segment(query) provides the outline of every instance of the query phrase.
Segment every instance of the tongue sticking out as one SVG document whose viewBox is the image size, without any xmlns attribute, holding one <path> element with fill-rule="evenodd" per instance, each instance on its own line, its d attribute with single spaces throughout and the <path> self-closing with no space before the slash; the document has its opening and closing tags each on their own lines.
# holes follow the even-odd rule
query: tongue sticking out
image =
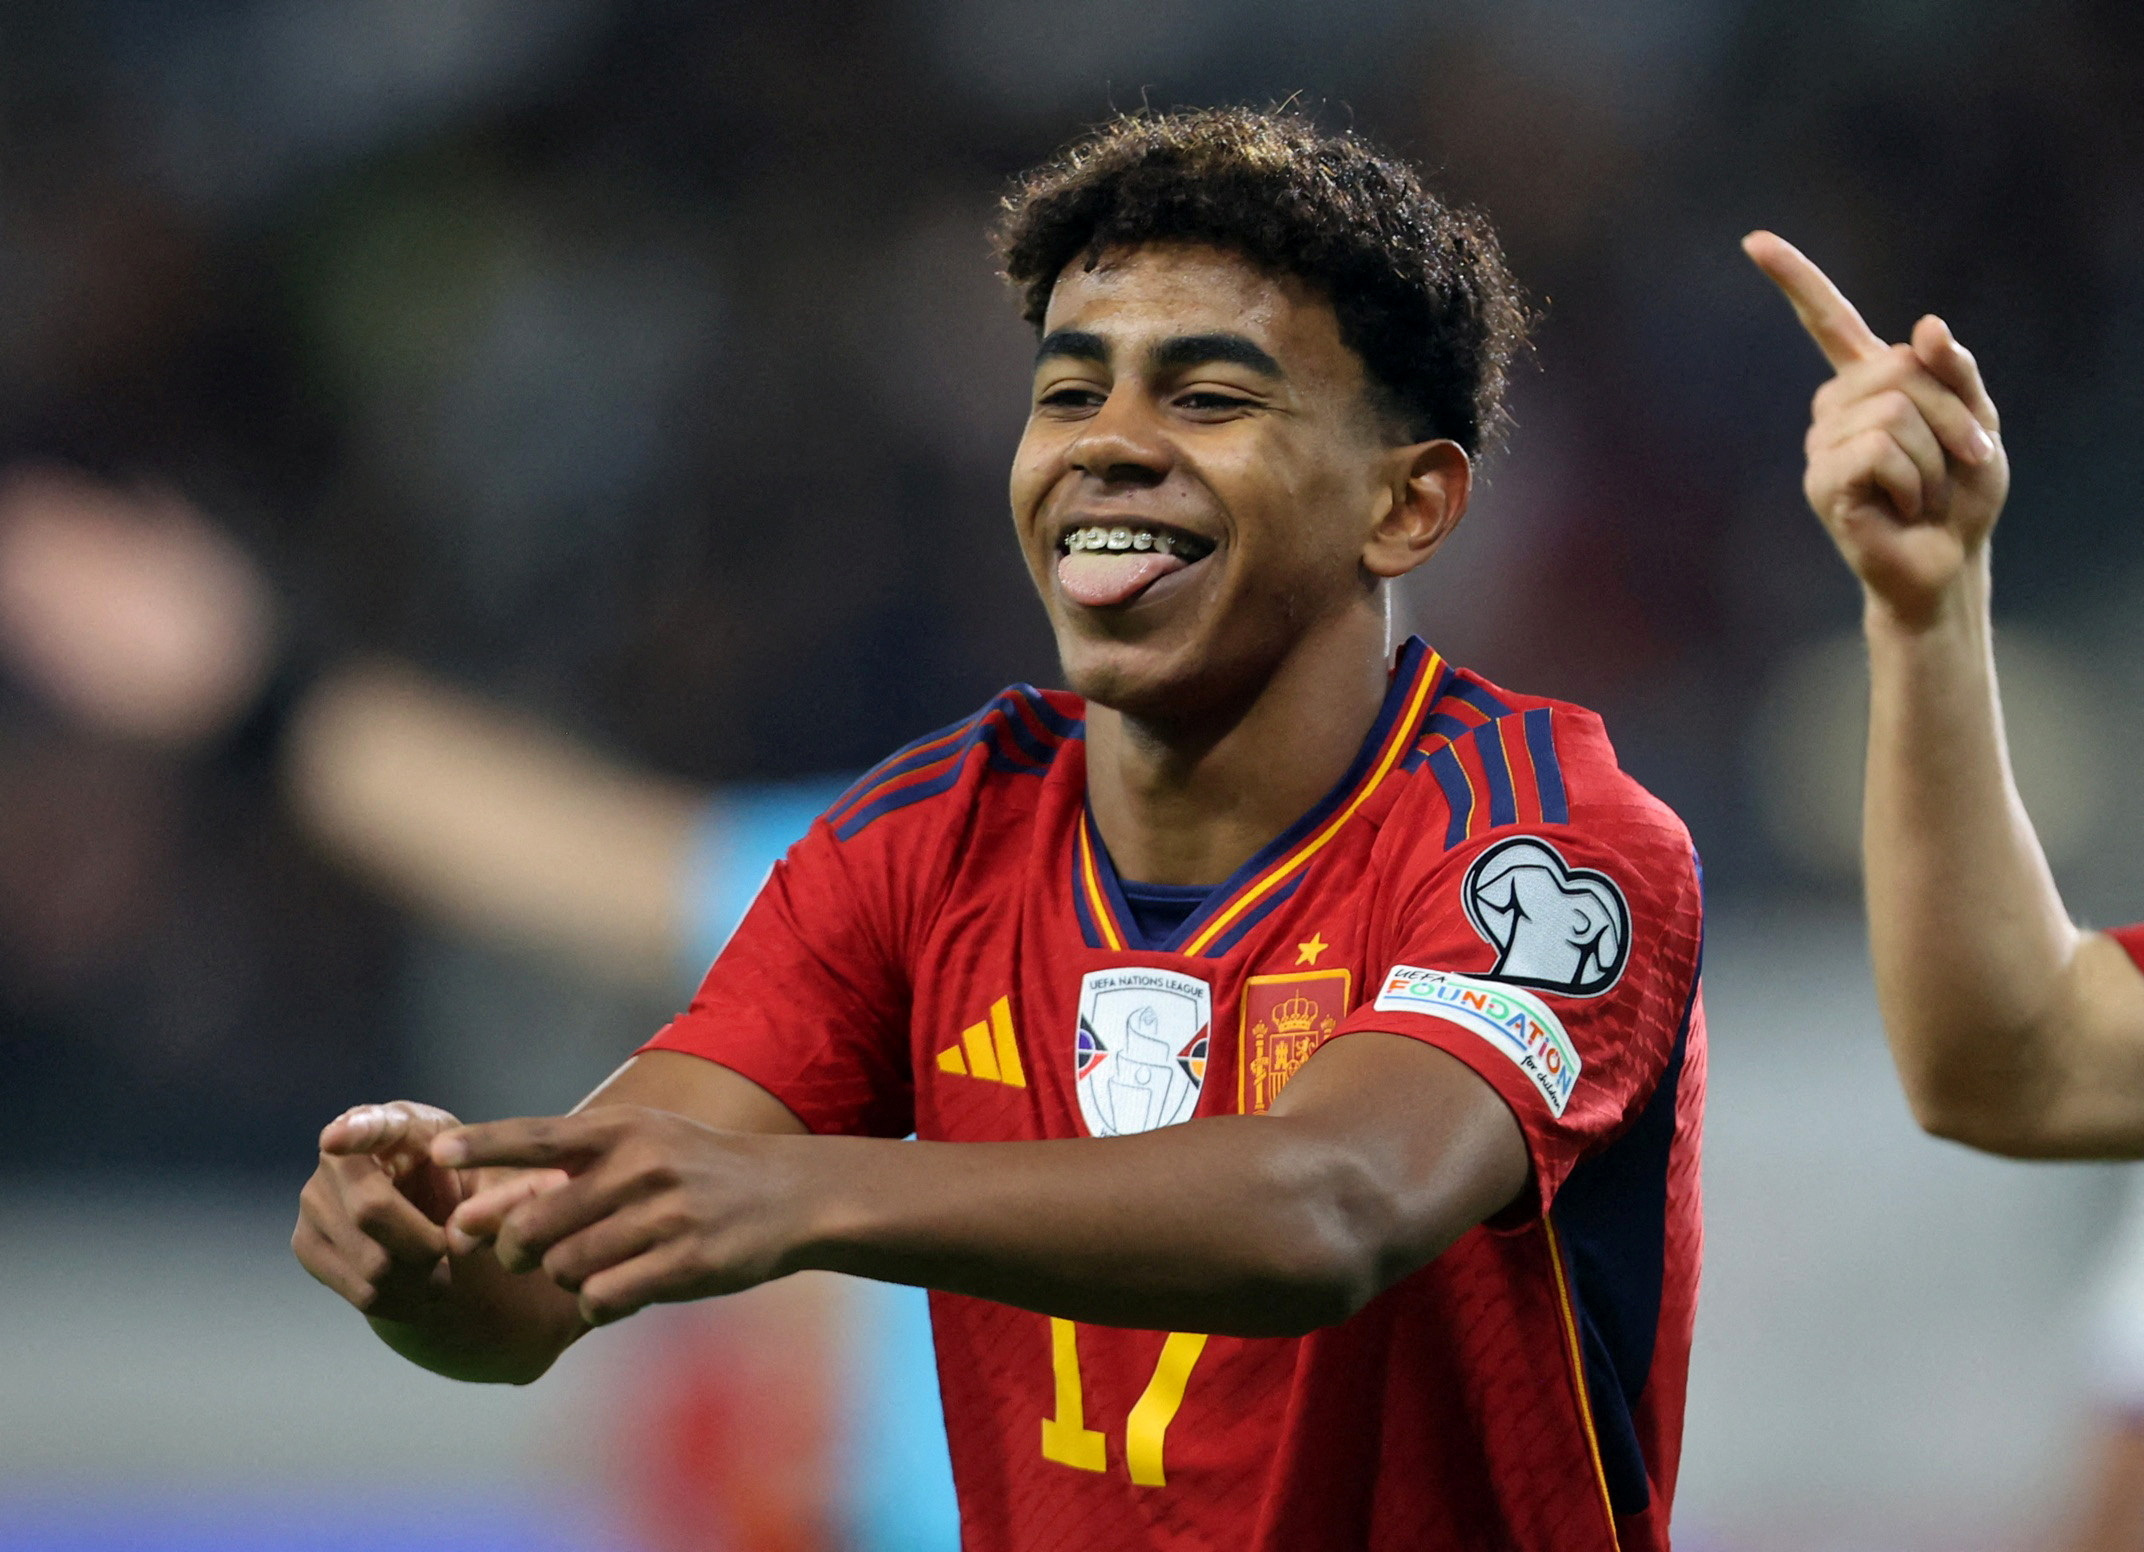
<svg viewBox="0 0 2144 1552">
<path fill-rule="evenodd" d="M 1091 608 L 1110 607 L 1128 602 L 1160 578 L 1185 567 L 1187 562 L 1176 554 L 1156 552 L 1075 552 L 1064 555 L 1058 563 L 1058 578 L 1064 594 L 1074 602 Z"/>
</svg>

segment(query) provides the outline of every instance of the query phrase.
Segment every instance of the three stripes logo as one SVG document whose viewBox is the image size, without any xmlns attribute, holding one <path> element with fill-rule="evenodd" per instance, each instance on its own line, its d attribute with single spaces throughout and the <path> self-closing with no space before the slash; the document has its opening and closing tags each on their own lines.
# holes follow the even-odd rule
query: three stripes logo
<svg viewBox="0 0 2144 1552">
<path fill-rule="evenodd" d="M 1020 1088 L 1027 1086 L 1007 996 L 993 1002 L 987 1019 L 964 1028 L 958 1042 L 939 1051 L 935 1062 L 940 1071 Z"/>
</svg>

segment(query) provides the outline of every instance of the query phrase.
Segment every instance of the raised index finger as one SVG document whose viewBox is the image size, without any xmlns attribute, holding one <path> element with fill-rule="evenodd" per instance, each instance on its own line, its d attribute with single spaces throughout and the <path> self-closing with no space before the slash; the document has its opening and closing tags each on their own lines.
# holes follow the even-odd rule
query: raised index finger
<svg viewBox="0 0 2144 1552">
<path fill-rule="evenodd" d="M 613 1108 L 609 1107 L 562 1117 L 516 1119 L 465 1126 L 434 1138 L 430 1152 L 435 1162 L 449 1168 L 496 1166 L 568 1168 L 586 1164 L 607 1150 L 619 1126 Z"/>
<path fill-rule="evenodd" d="M 1823 271 L 1791 244 L 1771 232 L 1759 230 L 1746 235 L 1742 243 L 1745 252 L 1788 298 L 1806 332 L 1814 339 L 1834 369 L 1882 354 L 1888 347 L 1868 326 L 1858 311 Z"/>
</svg>

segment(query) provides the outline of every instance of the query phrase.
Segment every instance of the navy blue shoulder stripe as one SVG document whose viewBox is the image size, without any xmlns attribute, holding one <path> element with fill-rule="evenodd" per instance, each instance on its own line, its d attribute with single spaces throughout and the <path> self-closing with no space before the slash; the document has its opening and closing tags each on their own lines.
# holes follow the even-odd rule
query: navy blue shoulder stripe
<svg viewBox="0 0 2144 1552">
<path fill-rule="evenodd" d="M 1020 684 L 1011 687 L 1005 694 L 1018 696 L 1048 732 L 1062 741 L 1083 735 L 1084 720 L 1068 716 L 1052 706 L 1042 692 L 1030 685 Z"/>
<path fill-rule="evenodd" d="M 1512 770 L 1502 741 L 1500 720 L 1484 723 L 1473 731 L 1473 737 L 1485 776 L 1489 802 L 1489 825 L 1493 827 L 1514 824 L 1518 818 Z"/>
<path fill-rule="evenodd" d="M 1569 822 L 1568 797 L 1554 741 L 1551 708 L 1532 708 L 1522 715 L 1529 755 L 1535 771 L 1542 815 L 1544 823 L 1563 824 Z"/>
<path fill-rule="evenodd" d="M 828 811 L 827 819 L 837 838 L 845 842 L 882 816 L 949 791 L 959 780 L 970 752 L 980 747 L 990 768 L 1008 773 L 1040 775 L 1048 770 L 1058 748 L 1081 730 L 1081 723 L 1049 708 L 1030 687 L 1017 686 L 996 697 L 978 713 L 910 745 L 866 775 Z M 1023 708 L 1032 712 L 1047 731 L 1039 733 L 1022 715 Z"/>
<path fill-rule="evenodd" d="M 939 758 L 977 725 L 991 708 L 987 705 L 971 715 L 911 742 L 869 769 L 841 795 L 827 811 L 826 817 L 832 822 L 850 805 L 888 781 Z"/>
<path fill-rule="evenodd" d="M 1485 688 L 1464 679 L 1455 678 L 1450 693 L 1492 718 L 1511 715 L 1515 709 Z"/>
<path fill-rule="evenodd" d="M 1472 818 L 1474 800 L 1471 786 L 1450 744 L 1444 743 L 1431 750 L 1427 757 L 1430 768 L 1445 795 L 1449 816 L 1445 847 L 1448 851 L 1466 838 Z"/>
</svg>

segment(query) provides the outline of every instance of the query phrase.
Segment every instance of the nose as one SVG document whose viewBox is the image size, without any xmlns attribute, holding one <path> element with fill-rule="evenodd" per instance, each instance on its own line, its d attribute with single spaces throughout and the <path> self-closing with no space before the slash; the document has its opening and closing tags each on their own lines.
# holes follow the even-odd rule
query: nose
<svg viewBox="0 0 2144 1552">
<path fill-rule="evenodd" d="M 1173 451 L 1155 417 L 1145 411 L 1145 398 L 1134 383 L 1119 381 L 1067 450 L 1067 462 L 1091 478 L 1111 486 L 1152 487 L 1166 478 L 1173 461 Z"/>
</svg>

